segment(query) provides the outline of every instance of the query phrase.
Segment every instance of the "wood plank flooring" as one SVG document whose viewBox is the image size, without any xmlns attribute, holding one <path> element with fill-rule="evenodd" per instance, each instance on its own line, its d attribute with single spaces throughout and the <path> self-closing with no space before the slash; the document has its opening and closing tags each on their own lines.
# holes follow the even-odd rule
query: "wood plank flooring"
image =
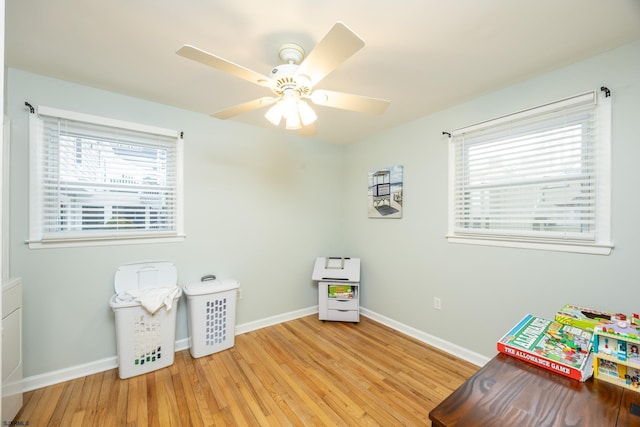
<svg viewBox="0 0 640 427">
<path fill-rule="evenodd" d="M 116 369 L 25 393 L 23 408 L 14 420 L 34 426 L 324 426 L 429 426 L 428 412 L 480 368 L 447 354 L 365 317 L 357 324 L 319 321 L 316 316 L 309 316 L 236 336 L 234 348 L 196 359 L 191 357 L 188 350 L 177 352 L 173 366 L 121 381 Z"/>
</svg>

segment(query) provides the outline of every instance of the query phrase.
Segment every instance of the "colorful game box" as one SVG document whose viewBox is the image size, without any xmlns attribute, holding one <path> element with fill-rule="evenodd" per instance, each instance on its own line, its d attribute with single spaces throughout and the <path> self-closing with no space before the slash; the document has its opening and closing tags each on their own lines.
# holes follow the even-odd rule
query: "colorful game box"
<svg viewBox="0 0 640 427">
<path fill-rule="evenodd" d="M 353 293 L 353 289 L 351 285 L 328 285 L 329 298 L 344 298 L 349 299 L 354 297 Z"/>
<path fill-rule="evenodd" d="M 581 381 L 587 380 L 593 373 L 592 333 L 577 327 L 538 317 L 528 314 L 496 343 L 498 351 L 568 377 Z"/>
<path fill-rule="evenodd" d="M 596 310 L 567 304 L 558 311 L 555 316 L 556 321 L 564 324 L 581 328 L 593 333 L 594 327 L 601 323 L 610 323 L 612 318 L 617 313 Z"/>
</svg>

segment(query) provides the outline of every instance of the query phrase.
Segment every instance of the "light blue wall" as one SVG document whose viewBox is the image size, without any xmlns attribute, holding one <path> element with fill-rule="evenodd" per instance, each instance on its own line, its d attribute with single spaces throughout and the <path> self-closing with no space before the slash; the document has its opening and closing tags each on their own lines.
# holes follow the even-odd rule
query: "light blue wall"
<svg viewBox="0 0 640 427">
<path fill-rule="evenodd" d="M 347 252 L 362 259 L 362 302 L 365 307 L 393 319 L 488 357 L 495 354 L 495 342 L 517 321 L 527 313 L 552 317 L 557 309 L 568 303 L 625 313 L 640 312 L 640 229 L 638 225 L 640 168 L 640 41 L 481 97 L 358 142 L 346 148 L 346 174 L 348 185 L 345 202 L 346 208 Z M 442 132 L 598 88 L 604 85 L 611 89 L 613 114 L 612 195 L 612 238 L 616 246 L 610 256 L 601 256 L 453 244 L 447 243 L 447 141 Z M 368 171 L 397 164 L 404 165 L 404 207 L 402 219 L 367 219 L 366 183 Z M 442 308 L 439 312 L 432 307 L 435 296 L 442 298 Z"/>
<path fill-rule="evenodd" d="M 10 274 L 24 277 L 25 376 L 31 376 L 115 356 L 115 327 L 108 300 L 111 296 L 113 272 L 121 263 L 153 259 L 176 260 L 181 284 L 197 281 L 206 272 L 241 280 L 245 298 L 238 303 L 238 324 L 317 305 L 316 287 L 309 280 L 314 258 L 319 255 L 345 254 L 362 258 L 362 305 L 370 310 L 488 357 L 495 353 L 495 341 L 526 312 L 551 317 L 565 302 L 621 312 L 640 311 L 639 261 L 640 257 L 640 229 L 637 224 L 640 146 L 640 41 L 470 101 L 347 146 L 335 146 L 247 126 L 11 69 L 7 73 L 6 109 L 12 123 L 10 218 Z M 447 228 L 447 142 L 441 132 L 603 86 L 611 88 L 613 99 L 613 238 L 616 247 L 610 257 L 450 244 L 445 239 Z M 185 132 L 185 200 L 187 240 L 183 243 L 68 249 L 29 250 L 24 243 L 28 233 L 28 151 L 26 102 L 178 129 Z M 367 171 L 399 164 L 404 166 L 404 210 L 402 219 L 367 219 Z M 178 310 L 178 340 L 187 336 L 185 300 Z M 442 298 L 442 311 L 433 310 L 433 296 Z"/>
<path fill-rule="evenodd" d="M 113 273 L 120 264 L 148 260 L 171 260 L 177 263 L 180 284 L 198 281 L 203 274 L 212 273 L 221 278 L 233 277 L 240 281 L 245 297 L 238 302 L 237 323 L 244 323 L 317 305 L 317 288 L 310 279 L 315 256 L 338 253 L 344 245 L 344 234 L 340 228 L 344 214 L 341 202 L 344 169 L 342 148 L 287 134 L 214 119 L 207 116 L 16 70 L 9 68 L 6 107 L 11 123 L 10 266 L 12 276 L 22 276 L 24 285 L 24 370 L 27 377 L 112 357 L 116 354 L 114 316 L 108 302 L 113 293 Z M 184 131 L 186 239 L 184 243 L 30 250 L 24 242 L 28 236 L 28 113 L 25 100 L 35 106 L 42 105 L 137 122 Z M 178 311 L 177 339 L 187 338 L 186 302 L 183 298 Z"/>
</svg>

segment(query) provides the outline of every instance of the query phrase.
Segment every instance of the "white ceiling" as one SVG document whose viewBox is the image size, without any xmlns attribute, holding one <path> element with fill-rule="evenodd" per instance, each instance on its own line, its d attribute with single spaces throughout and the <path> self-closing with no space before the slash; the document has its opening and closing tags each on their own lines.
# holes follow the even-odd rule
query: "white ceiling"
<svg viewBox="0 0 640 427">
<path fill-rule="evenodd" d="M 342 21 L 365 40 L 366 45 L 315 87 L 391 100 L 390 108 L 380 117 L 314 105 L 319 117 L 314 138 L 338 144 L 348 143 L 553 69 L 640 39 L 640 0 L 321 0 L 109 0 L 6 0 L 5 65 L 11 67 L 207 114 L 270 94 L 269 90 L 176 55 L 175 50 L 188 43 L 266 75 L 278 61 L 278 47 L 285 42 L 299 43 L 308 53 L 337 21 Z M 257 126 L 271 127 L 260 110 L 231 119 Z"/>
</svg>

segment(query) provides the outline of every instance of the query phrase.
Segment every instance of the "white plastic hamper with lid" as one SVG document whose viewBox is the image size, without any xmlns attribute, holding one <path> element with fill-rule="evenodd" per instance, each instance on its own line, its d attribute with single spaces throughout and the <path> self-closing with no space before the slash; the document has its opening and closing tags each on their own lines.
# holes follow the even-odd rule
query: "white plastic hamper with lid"
<svg viewBox="0 0 640 427">
<path fill-rule="evenodd" d="M 204 356 L 230 348 L 234 345 L 235 337 L 236 291 L 239 286 L 238 282 L 231 279 L 225 280 L 210 280 L 184 286 L 184 292 L 187 298 L 188 308 L 188 324 L 190 336 L 190 353 L 195 358 Z"/>
<path fill-rule="evenodd" d="M 152 315 L 141 304 L 126 293 L 130 289 L 174 288 L 177 284 L 177 270 L 174 263 L 162 261 L 158 262 L 134 263 L 120 266 L 115 273 L 114 284 L 116 294 L 110 299 L 110 305 L 115 314 L 117 346 L 119 369 L 119 377 L 123 379 L 146 373 L 172 365 L 174 361 L 175 346 L 176 313 L 179 300 L 182 293 L 181 288 L 174 298 L 171 310 L 163 306 Z"/>
</svg>

